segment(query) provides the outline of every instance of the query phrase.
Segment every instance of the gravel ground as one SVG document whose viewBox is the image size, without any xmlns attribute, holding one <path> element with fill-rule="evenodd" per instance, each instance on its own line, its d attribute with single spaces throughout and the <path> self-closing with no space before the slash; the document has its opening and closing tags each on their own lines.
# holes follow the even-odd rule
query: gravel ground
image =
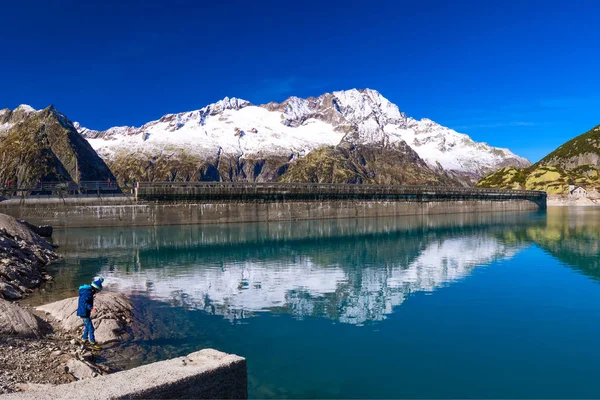
<svg viewBox="0 0 600 400">
<path fill-rule="evenodd" d="M 91 366 L 97 375 L 109 373 L 114 371 L 106 364 L 106 359 L 99 357 L 92 361 L 90 352 L 83 352 L 77 338 L 73 336 L 56 330 L 40 339 L 19 337 L 6 335 L 0 335 L 0 394 L 9 393 L 26 389 L 32 385 L 45 384 L 53 385 L 67 383 L 77 380 L 69 371 L 65 364 L 72 359 L 80 360 Z"/>
<path fill-rule="evenodd" d="M 14 337 L 6 336 L 0 338 L 0 394 L 20 390 L 22 384 L 30 383 L 39 384 L 58 384 L 71 382 L 76 379 L 67 372 L 63 362 L 64 358 L 69 358 L 74 347 L 62 338 L 58 338 L 50 336 L 42 339 L 25 339 Z"/>
</svg>

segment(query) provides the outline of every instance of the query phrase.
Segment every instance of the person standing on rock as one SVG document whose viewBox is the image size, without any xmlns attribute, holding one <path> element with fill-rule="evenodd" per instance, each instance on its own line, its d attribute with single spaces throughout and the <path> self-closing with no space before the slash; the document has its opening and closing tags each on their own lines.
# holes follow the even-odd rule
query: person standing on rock
<svg viewBox="0 0 600 400">
<path fill-rule="evenodd" d="M 95 339 L 94 332 L 94 327 L 91 320 L 91 314 L 95 309 L 93 304 L 94 300 L 94 295 L 102 290 L 102 286 L 104 279 L 101 277 L 95 277 L 91 284 L 85 284 L 79 287 L 79 296 L 77 316 L 83 318 L 84 329 L 81 341 L 82 345 L 89 345 L 96 350 L 100 348 Z"/>
</svg>

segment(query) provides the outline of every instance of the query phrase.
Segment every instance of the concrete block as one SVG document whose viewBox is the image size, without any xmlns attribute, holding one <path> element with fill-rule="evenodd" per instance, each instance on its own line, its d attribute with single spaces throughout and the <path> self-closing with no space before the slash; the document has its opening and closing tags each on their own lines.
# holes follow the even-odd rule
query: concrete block
<svg viewBox="0 0 600 400">
<path fill-rule="evenodd" d="M 51 387 L 47 387 L 42 390 L 33 390 L 0 396 L 0 400 L 22 400 L 71 399 L 75 400 L 86 399 L 108 400 L 113 399 L 246 399 L 248 395 L 247 390 L 247 374 L 246 359 L 211 349 L 206 349 L 182 357 L 150 364 L 129 370 L 99 377 Z"/>
</svg>

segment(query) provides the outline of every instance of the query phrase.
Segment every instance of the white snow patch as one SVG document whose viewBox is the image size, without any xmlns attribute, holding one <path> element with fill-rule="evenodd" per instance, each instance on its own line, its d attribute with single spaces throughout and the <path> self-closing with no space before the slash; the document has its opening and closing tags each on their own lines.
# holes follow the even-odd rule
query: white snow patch
<svg viewBox="0 0 600 400">
<path fill-rule="evenodd" d="M 307 152 L 321 146 L 338 144 L 344 135 L 340 132 L 334 132 L 333 127 L 327 123 L 314 119 L 306 121 L 302 126 L 294 128 L 281 124 L 281 113 L 269 111 L 263 108 L 254 106 L 247 106 L 238 110 L 226 109 L 219 114 L 206 116 L 197 111 L 181 114 L 176 118 L 163 117 L 164 122 L 154 121 L 139 128 L 119 127 L 109 129 L 106 133 L 110 139 L 87 139 L 93 148 L 102 154 L 110 154 L 118 150 L 126 149 L 127 152 L 147 152 L 154 153 L 170 149 L 181 149 L 193 154 L 216 154 L 219 148 L 230 154 L 290 154 L 294 152 Z M 246 133 L 241 138 L 236 135 L 236 128 Z"/>
<path fill-rule="evenodd" d="M 14 124 L 10 123 L 3 123 L 5 124 L 0 124 L 0 132 L 2 131 L 6 131 L 10 129 Z"/>
<path fill-rule="evenodd" d="M 37 112 L 37 110 L 30 106 L 26 104 L 22 104 L 18 106 L 14 111 L 21 110 L 19 111 L 30 112 Z"/>
<path fill-rule="evenodd" d="M 527 159 L 517 156 L 508 149 L 495 148 L 481 142 L 474 142 L 469 136 L 440 125 L 428 119 L 416 120 L 408 117 L 406 126 L 388 125 L 383 129 L 390 135 L 390 143 L 403 140 L 416 151 L 418 155 L 431 165 L 436 166 L 438 162 L 444 169 L 468 172 L 479 172 L 484 169 L 499 164 L 508 158 L 517 159 L 526 164 Z"/>
</svg>

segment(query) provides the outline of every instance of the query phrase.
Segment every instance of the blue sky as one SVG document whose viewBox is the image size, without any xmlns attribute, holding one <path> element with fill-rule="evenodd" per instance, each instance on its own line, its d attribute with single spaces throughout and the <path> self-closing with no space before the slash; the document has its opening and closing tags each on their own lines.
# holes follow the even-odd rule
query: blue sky
<svg viewBox="0 0 600 400">
<path fill-rule="evenodd" d="M 70 118 L 96 130 L 116 125 L 140 125 L 168 113 L 197 109 L 226 96 L 243 98 L 255 103 L 283 100 L 292 95 L 303 97 L 335 90 L 369 87 L 378 90 L 410 116 L 431 119 L 496 146 L 507 147 L 534 162 L 565 141 L 600 123 L 600 28 L 600 3 L 595 1 L 491 1 L 430 1 L 258 1 L 225 0 L 221 1 L 116 1 L 31 0 L 6 2 L 1 9 L 0 107 L 14 108 L 22 102 L 40 109 L 52 103 Z"/>
</svg>

